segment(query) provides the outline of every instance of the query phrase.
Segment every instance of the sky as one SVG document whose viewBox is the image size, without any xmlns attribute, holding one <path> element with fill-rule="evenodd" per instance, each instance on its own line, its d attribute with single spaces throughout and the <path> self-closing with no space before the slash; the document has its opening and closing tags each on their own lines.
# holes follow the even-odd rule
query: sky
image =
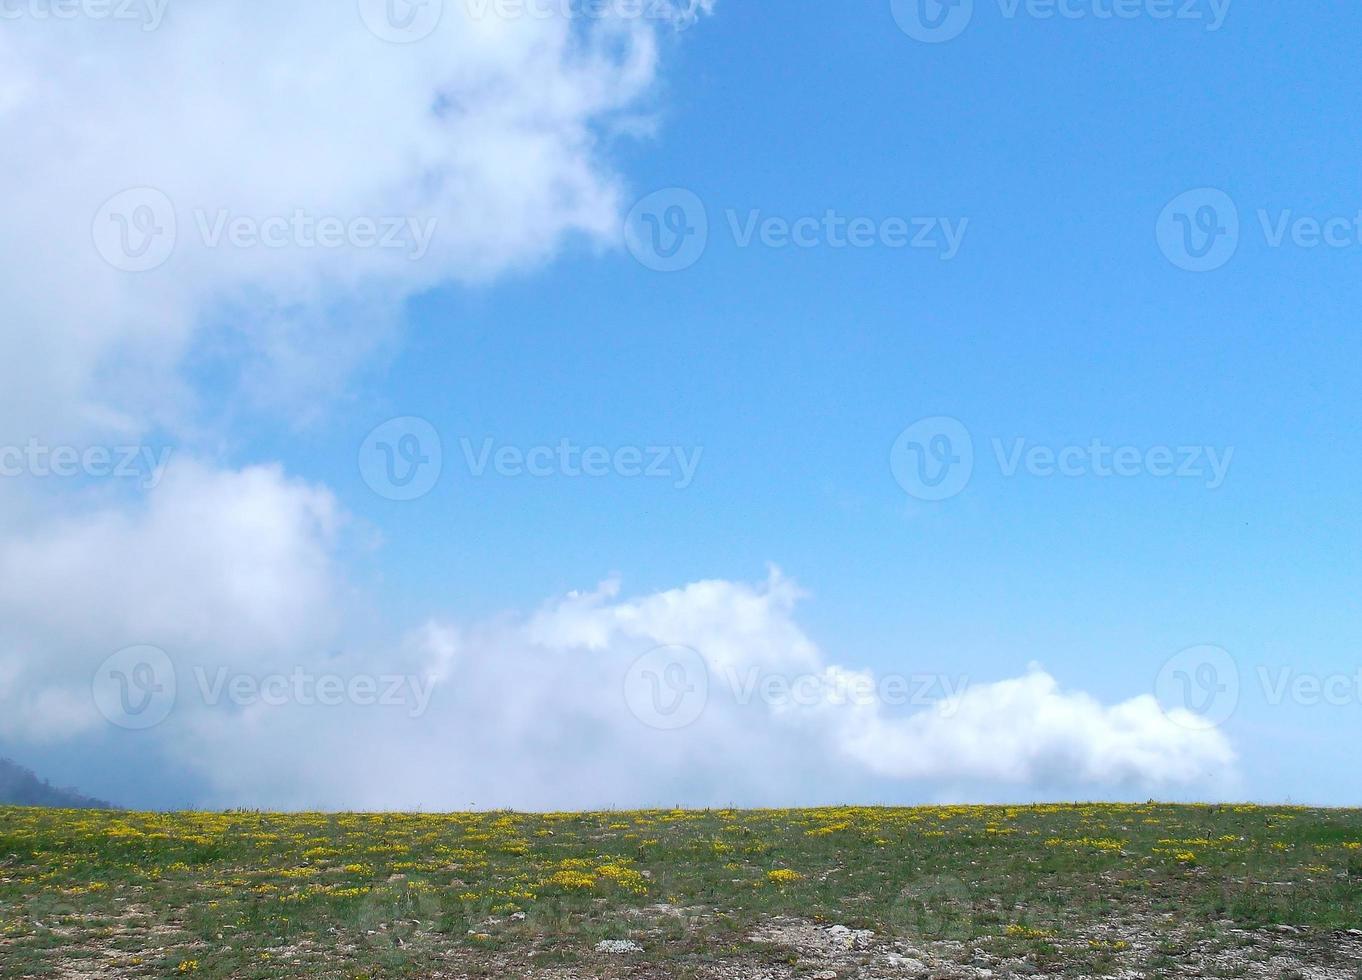
<svg viewBox="0 0 1362 980">
<path fill-rule="evenodd" d="M 1349 749 L 1362 712 L 1357 518 L 1362 200 L 1353 44 L 1362 12 L 1345 5 L 1269 6 L 1217 0 L 897 0 L 847 6 L 663 0 L 360 0 L 346 4 L 128 0 L 113 4 L 0 3 L 0 318 L 0 752 L 85 792 L 134 807 L 557 808 L 1162 798 L 1361 804 Z"/>
</svg>

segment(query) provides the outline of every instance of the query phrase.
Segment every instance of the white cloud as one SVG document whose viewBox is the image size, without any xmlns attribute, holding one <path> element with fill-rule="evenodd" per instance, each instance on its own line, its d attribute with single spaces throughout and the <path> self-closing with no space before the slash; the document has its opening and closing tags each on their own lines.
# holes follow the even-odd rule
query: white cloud
<svg viewBox="0 0 1362 980">
<path fill-rule="evenodd" d="M 6 295 L 6 323 L 0 346 L 0 439 L 71 438 L 93 431 L 137 432 L 152 422 L 182 428 L 194 402 L 190 388 L 175 383 L 176 369 L 209 328 L 227 333 L 225 364 L 273 376 L 251 391 L 305 404 L 322 392 L 314 377 L 333 383 L 361 356 L 388 337 L 403 300 L 440 282 L 477 282 L 545 260 L 572 234 L 603 241 L 616 228 L 621 190 L 604 157 L 616 122 L 641 112 L 657 70 L 660 23 L 629 18 L 473 17 L 468 3 L 448 1 L 436 31 L 416 44 L 387 44 L 367 29 L 354 3 L 175 0 L 158 29 L 145 32 L 137 21 L 8 19 L 0 39 L 0 191 L 7 208 L 0 234 L 0 291 Z M 404 218 L 437 230 L 421 262 L 399 248 L 207 247 L 199 225 L 214 227 L 220 214 L 259 221 L 301 213 L 309 220 Z M 135 275 L 107 265 L 92 239 L 96 213 L 116 194 L 144 186 L 163 194 L 174 210 L 175 248 L 162 267 Z"/>
<path fill-rule="evenodd" d="M 1082 692 L 1064 692 L 1053 677 L 1034 664 L 1024 677 L 970 687 L 935 708 L 904 719 L 887 719 L 873 709 L 849 720 L 839 731 L 844 751 L 873 772 L 899 779 L 975 780 L 1010 786 L 1041 788 L 1078 784 L 1123 787 L 1154 791 L 1218 784 L 1232 771 L 1236 757 L 1224 736 L 1218 732 L 1165 713 L 1151 693 L 1108 707 Z"/>
<path fill-rule="evenodd" d="M 1176 726 L 1146 697 L 1106 707 L 1041 673 L 967 689 L 945 712 L 861 703 L 770 704 L 727 687 L 728 677 L 822 677 L 828 689 L 869 675 L 832 664 L 796 623 L 799 589 L 778 573 L 758 585 L 714 580 L 631 600 L 615 584 L 553 600 L 529 615 L 478 624 L 429 623 L 387 643 L 370 639 L 337 557 L 343 514 L 330 492 L 267 466 L 225 469 L 182 452 L 160 484 L 135 501 L 40 494 L 29 484 L 0 485 L 0 736 L 19 743 L 82 738 L 94 767 L 105 739 L 129 737 L 211 788 L 203 803 L 295 806 L 576 806 L 913 798 L 982 780 L 1016 787 L 1019 796 L 1071 779 L 1099 794 L 1195 787 L 1234 758 L 1221 734 Z M 7 305 L 0 341 L 0 445 L 135 436 L 157 426 L 187 434 L 201 419 L 183 364 L 189 356 L 240 372 L 247 395 L 319 403 L 358 360 L 395 333 L 404 300 L 441 282 L 483 282 L 547 260 L 572 236 L 604 242 L 616 229 L 622 192 L 605 159 L 616 134 L 642 131 L 665 25 L 624 17 L 573 23 L 561 18 L 471 16 L 468 3 L 447 3 L 439 27 L 418 44 L 383 43 L 347 3 L 177 0 L 158 29 L 91 19 L 7 21 L 0 39 L 0 287 Z M 300 211 L 310 220 L 400 217 L 437 229 L 424 258 L 370 247 L 209 248 L 198 220 L 290 218 Z M 179 684 L 171 717 L 148 733 L 109 728 L 89 694 L 95 668 L 119 648 L 143 643 L 165 649 Z M 247 677 L 409 675 L 415 683 L 399 705 L 205 704 L 203 686 L 224 672 Z M 709 700 L 691 725 L 672 731 L 647 726 L 625 683 L 638 656 L 667 643 L 698 650 L 710 682 Z M 176 244 L 159 268 L 133 274 L 106 262 L 96 247 L 96 214 L 116 194 L 147 186 L 170 203 Z M 710 0 L 681 5 L 708 13 Z"/>
<path fill-rule="evenodd" d="M 36 739 L 92 736 L 93 708 L 75 712 L 95 666 L 120 646 L 155 641 L 170 653 L 178 683 L 174 711 L 157 729 L 132 735 L 105 726 L 105 736 L 149 738 L 175 771 L 211 788 L 204 804 L 287 807 L 586 807 L 608 805 L 767 804 L 1052 795 L 1061 788 L 1090 797 L 1204 792 L 1231 773 L 1235 757 L 1223 735 L 1170 721 L 1148 695 L 1108 707 L 1081 693 L 1067 693 L 1038 668 L 1019 679 L 970 686 L 933 706 L 895 707 L 843 694 L 878 679 L 831 663 L 795 621 L 800 590 L 777 571 L 758 584 L 712 580 L 637 598 L 621 598 L 618 582 L 553 600 L 528 615 L 462 625 L 432 620 L 392 643 L 362 644 L 344 610 L 343 577 L 330 565 L 336 513 L 329 495 L 266 469 L 223 476 L 192 466 L 169 474 L 137 521 L 104 514 L 69 523 L 42 545 L 11 549 L 0 571 L 7 649 L 47 650 L 53 662 L 0 686 L 9 735 Z M 209 695 L 216 682 L 329 676 L 347 685 L 362 677 L 396 693 L 391 704 L 365 703 L 348 692 L 332 706 L 286 692 L 278 703 Z M 666 652 L 655 668 L 662 695 L 701 691 L 692 723 L 673 731 L 659 726 L 646 690 L 628 687 L 639 657 L 678 644 L 697 651 L 700 673 L 669 678 Z M 812 699 L 763 697 L 769 679 L 815 679 Z"/>
<path fill-rule="evenodd" d="M 91 679 L 98 664 L 122 647 L 145 644 L 183 651 L 244 670 L 259 662 L 293 659 L 334 642 L 343 590 L 332 555 L 341 515 L 329 491 L 286 478 L 277 465 L 224 472 L 187 459 L 173 462 L 160 485 L 138 507 L 98 503 L 77 513 L 47 516 L 31 528 L 12 527 L 0 534 L 0 703 L 0 732 L 15 737 L 50 737 L 89 730 L 103 723 L 90 698 Z"/>
<path fill-rule="evenodd" d="M 154 17 L 46 16 L 43 4 L 17 8 L 0 33 L 0 290 L 6 301 L 0 333 L 0 447 L 134 440 L 158 427 L 207 447 L 232 436 L 202 431 L 196 402 L 235 389 L 258 401 L 284 401 L 295 416 L 317 411 L 357 362 L 395 335 L 404 300 L 442 282 L 478 282 L 544 261 L 574 235 L 601 241 L 615 228 L 621 192 L 606 155 L 616 123 L 635 130 L 657 70 L 658 35 L 672 26 L 608 16 L 587 22 L 550 18 L 471 16 L 469 4 L 448 2 L 436 29 L 416 44 L 389 44 L 369 29 L 356 3 L 179 0 L 131 7 Z M 337 510 L 327 491 L 288 480 L 276 466 L 221 471 L 203 455 L 200 462 L 178 462 L 166 484 L 137 501 L 49 493 L 43 480 L 6 479 L 0 487 L 0 676 L 0 732 L 57 738 L 94 723 L 87 685 L 95 663 L 122 643 L 156 643 L 233 663 L 252 658 L 309 659 L 340 635 L 333 605 L 340 602 L 331 552 Z M 435 233 L 420 261 L 400 249 L 309 247 L 294 235 L 297 216 L 380 222 L 391 216 Z M 136 223 L 148 201 L 153 224 L 174 232 L 163 265 L 136 274 L 107 261 L 116 218 Z M 286 248 L 212 247 L 204 234 L 222 217 L 289 221 Z M 187 381 L 186 362 L 229 379 L 210 395 Z M 131 201 L 132 209 L 96 222 L 110 200 Z"/>
</svg>

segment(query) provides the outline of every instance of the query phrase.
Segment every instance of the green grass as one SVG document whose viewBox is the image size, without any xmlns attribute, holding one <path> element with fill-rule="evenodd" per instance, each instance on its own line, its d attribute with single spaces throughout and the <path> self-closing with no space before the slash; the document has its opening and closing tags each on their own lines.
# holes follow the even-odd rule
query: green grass
<svg viewBox="0 0 1362 980">
<path fill-rule="evenodd" d="M 604 938 L 637 939 L 650 962 L 667 962 L 675 976 L 727 961 L 785 961 L 791 951 L 750 941 L 751 930 L 779 915 L 840 924 L 917 944 L 956 940 L 1006 956 L 1025 956 L 1047 968 L 1111 972 L 1125 950 L 1110 928 L 1172 914 L 1185 932 L 1160 954 L 1175 958 L 1186 936 L 1217 936 L 1228 924 L 1247 929 L 1288 925 L 1321 935 L 1362 925 L 1362 812 L 1287 808 L 1075 805 L 1071 806 L 750 811 L 409 815 L 140 814 L 0 808 L 0 978 L 81 972 L 97 976 L 423 976 L 448 967 L 503 975 L 507 962 L 599 968 L 594 944 Z"/>
</svg>

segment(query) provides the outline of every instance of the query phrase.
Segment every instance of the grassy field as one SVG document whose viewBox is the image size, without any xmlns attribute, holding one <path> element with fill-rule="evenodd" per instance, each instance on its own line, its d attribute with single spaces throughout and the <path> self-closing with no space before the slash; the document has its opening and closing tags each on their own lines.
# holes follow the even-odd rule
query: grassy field
<svg viewBox="0 0 1362 980">
<path fill-rule="evenodd" d="M 1357 977 L 1362 905 L 1362 812 L 1286 808 L 1067 805 L 1027 807 L 831 808 L 818 810 L 407 815 L 221 813 L 153 814 L 0 808 L 0 977 L 142 977 L 637 976 L 642 977 L 1138 975 Z"/>
</svg>

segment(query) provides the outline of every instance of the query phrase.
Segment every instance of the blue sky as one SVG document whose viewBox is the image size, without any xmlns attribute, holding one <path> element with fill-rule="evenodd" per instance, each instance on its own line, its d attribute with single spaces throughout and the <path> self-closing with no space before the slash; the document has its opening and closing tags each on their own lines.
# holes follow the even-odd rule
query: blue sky
<svg viewBox="0 0 1362 980">
<path fill-rule="evenodd" d="M 938 44 L 908 37 L 887 2 L 838 8 L 799 2 L 773 9 L 721 1 L 685 31 L 658 30 L 656 73 L 623 111 L 586 117 L 591 159 L 618 198 L 592 230 L 545 217 L 551 246 L 509 257 L 488 275 L 430 275 L 407 287 L 391 323 L 307 412 L 236 406 L 239 349 L 189 346 L 177 371 L 195 393 L 194 424 L 157 422 L 162 437 L 229 470 L 268 463 L 333 495 L 346 525 L 335 551 L 342 591 L 369 623 L 495 622 L 617 576 L 626 596 L 647 596 L 699 581 L 762 582 L 771 562 L 805 591 L 797 623 L 828 660 L 856 670 L 964 675 L 981 685 L 1018 677 L 1037 662 L 1063 686 L 1109 705 L 1154 692 L 1167 660 L 1203 643 L 1230 651 L 1244 690 L 1221 729 L 1239 758 L 1235 796 L 1357 804 L 1345 745 L 1362 707 L 1356 518 L 1359 332 L 1356 328 L 1362 237 L 1354 47 L 1362 12 L 1340 5 L 1231 5 L 1217 30 L 1209 2 L 1186 6 L 1189 17 L 1099 17 L 1108 3 L 1069 4 L 1076 17 L 1046 19 L 978 0 L 963 34 Z M 461 439 L 473 446 L 679 447 L 699 455 L 693 479 L 472 474 Z M 963 235 L 951 258 L 935 248 L 871 247 L 774 247 L 733 233 L 754 214 L 787 222 L 828 213 L 875 224 L 945 219 Z M 693 193 L 709 221 L 702 255 L 684 270 L 655 271 L 624 247 L 624 219 L 636 202 L 664 188 Z M 374 493 L 358 459 L 367 434 L 391 418 L 421 418 L 437 432 L 444 462 L 437 484 L 417 500 Z M 952 418 L 967 432 L 976 462 L 967 483 L 946 500 L 923 500 L 895 479 L 890 450 L 912 424 Z M 997 454 L 1022 447 L 1125 447 L 1196 452 L 1194 476 L 1007 473 Z M 1218 269 L 1188 272 L 1168 252 L 1167 204 L 1196 222 L 1209 187 L 1238 208 L 1238 248 Z M 1262 676 L 1350 677 L 1338 705 L 1270 701 Z M 108 793 L 114 782 L 78 770 L 81 742 L 34 742 L 31 755 Z M 909 781 L 846 791 L 905 801 L 941 793 Z M 1334 220 L 1339 244 L 1313 246 L 1296 219 Z M 1208 450 L 1229 463 L 1216 486 L 1204 470 Z M 200 306 L 198 321 L 230 316 L 217 298 Z M 369 639 L 363 627 L 326 643 L 357 648 Z M 1121 796 L 1099 780 L 1073 791 Z M 1048 795 L 1024 782 L 1002 796 Z M 241 780 L 201 799 L 250 791 Z"/>
<path fill-rule="evenodd" d="M 962 667 L 995 678 L 1037 659 L 1069 683 L 1112 697 L 1149 684 L 1165 659 L 1185 646 L 1216 642 L 1250 666 L 1355 673 L 1362 642 L 1355 595 L 1359 537 L 1350 488 L 1359 485 L 1356 373 L 1362 342 L 1353 324 L 1362 243 L 1341 250 L 1267 247 L 1254 211 L 1351 218 L 1359 212 L 1355 107 L 1345 9 L 1235 7 L 1215 34 L 1195 23 L 1007 20 L 983 3 L 964 36 L 935 47 L 905 38 L 881 4 L 828 15 L 817 5 L 791 4 L 774 33 L 767 10 L 729 4 L 680 42 L 663 88 L 664 124 L 655 142 L 624 155 L 632 188 L 688 187 L 710 211 L 711 243 L 696 267 L 665 275 L 639 266 L 628 253 L 568 255 L 536 276 L 476 292 L 437 292 L 412 304 L 412 335 L 345 436 L 385 413 L 424 416 L 448 434 L 528 445 L 568 438 L 606 445 L 686 444 L 705 448 L 694 486 L 619 481 L 471 479 L 460 461 L 431 496 L 412 506 L 368 498 L 350 473 L 355 509 L 383 527 L 402 605 L 417 596 L 480 611 L 515 606 L 619 571 L 635 589 L 706 577 L 749 577 L 774 560 L 815 596 L 804 613 L 813 635 L 847 662 L 883 669 Z M 1201 480 L 1003 477 L 989 464 L 958 499 L 923 505 L 905 495 L 886 466 L 890 444 L 911 421 L 938 414 L 960 418 L 982 444 L 995 437 L 1048 445 L 1215 446 L 1234 450 L 1226 484 L 1209 492 Z M 1259 707 L 1248 694 L 1235 733 L 1262 752 L 1251 792 L 1265 797 L 1350 800 L 1338 730 L 1358 709 Z M 724 211 L 775 215 L 948 215 L 970 219 L 966 244 L 952 261 L 882 248 L 858 252 L 736 247 Z M 1225 189 L 1246 218 L 1240 250 L 1225 269 L 1184 273 L 1159 252 L 1154 223 L 1170 198 L 1202 185 Z"/>
</svg>

